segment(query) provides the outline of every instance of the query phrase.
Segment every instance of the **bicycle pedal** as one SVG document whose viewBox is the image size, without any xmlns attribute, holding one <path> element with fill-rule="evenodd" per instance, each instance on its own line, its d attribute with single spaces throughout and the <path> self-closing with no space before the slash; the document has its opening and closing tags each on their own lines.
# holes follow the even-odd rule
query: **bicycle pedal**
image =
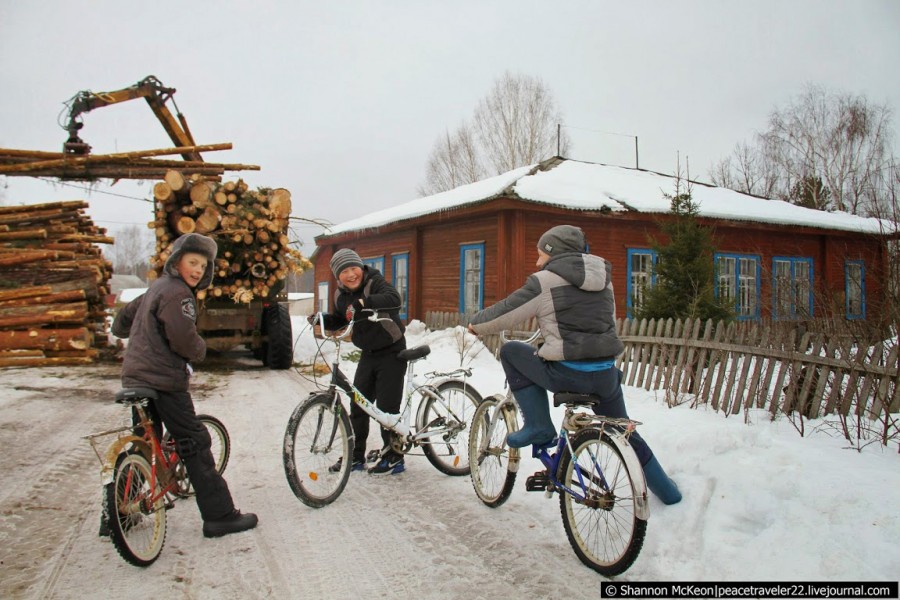
<svg viewBox="0 0 900 600">
<path fill-rule="evenodd" d="M 526 491 L 532 492 L 533 491 L 546 491 L 547 487 L 550 482 L 548 477 L 545 472 L 538 472 L 526 478 Z"/>
</svg>

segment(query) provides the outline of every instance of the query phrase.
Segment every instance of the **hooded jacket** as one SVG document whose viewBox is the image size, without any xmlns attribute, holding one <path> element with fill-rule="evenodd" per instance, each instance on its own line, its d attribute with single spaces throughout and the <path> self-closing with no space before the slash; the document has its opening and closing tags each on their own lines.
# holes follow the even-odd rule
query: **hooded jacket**
<svg viewBox="0 0 900 600">
<path fill-rule="evenodd" d="M 153 282 L 148 291 L 125 306 L 117 315 L 112 326 L 112 333 L 118 337 L 130 339 L 123 362 L 122 381 L 124 387 L 147 387 L 163 391 L 187 391 L 189 383 L 188 363 L 204 360 L 207 346 L 196 329 L 197 309 L 195 293 L 177 272 L 177 264 L 186 252 L 202 253 L 208 260 L 207 267 L 196 289 L 204 289 L 212 283 L 216 246 L 215 241 L 199 234 L 188 234 L 177 239 L 163 270 L 163 275 Z"/>
<path fill-rule="evenodd" d="M 362 266 L 363 282 L 354 292 L 339 284 L 334 297 L 334 313 L 324 315 L 326 330 L 339 330 L 349 323 L 346 318 L 346 310 L 355 300 L 365 299 L 365 308 L 375 309 L 378 317 L 391 319 L 374 322 L 369 320 L 370 312 L 362 312 L 354 315 L 354 326 L 350 341 L 364 352 L 372 352 L 389 348 L 398 351 L 407 348 L 404 336 L 405 328 L 399 316 L 401 301 L 400 294 L 384 277 L 378 270 L 368 266 Z"/>
<path fill-rule="evenodd" d="M 551 257 L 540 271 L 529 276 L 525 285 L 503 300 L 476 314 L 470 319 L 470 324 L 478 334 L 488 334 L 512 329 L 536 316 L 544 341 L 536 353 L 546 360 L 605 360 L 613 358 L 624 350 L 624 346 L 617 336 L 615 328 L 615 302 L 611 280 L 611 262 L 597 256 L 572 251 Z"/>
</svg>

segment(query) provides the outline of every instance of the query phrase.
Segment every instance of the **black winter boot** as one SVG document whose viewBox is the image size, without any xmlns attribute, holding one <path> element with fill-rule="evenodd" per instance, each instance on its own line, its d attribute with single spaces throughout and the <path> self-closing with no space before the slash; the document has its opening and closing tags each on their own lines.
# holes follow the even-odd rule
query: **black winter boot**
<svg viewBox="0 0 900 600">
<path fill-rule="evenodd" d="M 203 528 L 203 533 L 206 538 L 218 537 L 255 528 L 258 522 L 258 518 L 255 514 L 251 513 L 242 514 L 239 510 L 235 509 L 232 513 L 220 519 L 204 521 Z"/>
</svg>

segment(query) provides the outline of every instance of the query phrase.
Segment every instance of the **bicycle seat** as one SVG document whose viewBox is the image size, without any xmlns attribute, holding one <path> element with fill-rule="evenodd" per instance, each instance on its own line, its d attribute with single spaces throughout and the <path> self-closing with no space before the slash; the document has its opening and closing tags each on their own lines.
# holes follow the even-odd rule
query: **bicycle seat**
<svg viewBox="0 0 900 600">
<path fill-rule="evenodd" d="M 602 399 L 598 396 L 593 394 L 586 394 L 570 392 L 556 392 L 553 397 L 554 406 L 558 407 L 564 404 L 568 405 L 583 406 L 588 406 L 596 404 Z"/>
<path fill-rule="evenodd" d="M 137 388 L 125 388 L 116 393 L 115 399 L 116 403 L 125 404 L 130 404 L 139 403 L 143 400 L 154 400 L 158 398 L 156 390 L 149 388 L 139 387 Z"/>
<path fill-rule="evenodd" d="M 398 353 L 398 358 L 407 361 L 412 361 L 420 359 L 426 356 L 430 353 L 430 348 L 427 344 L 409 349 L 406 349 Z"/>
</svg>

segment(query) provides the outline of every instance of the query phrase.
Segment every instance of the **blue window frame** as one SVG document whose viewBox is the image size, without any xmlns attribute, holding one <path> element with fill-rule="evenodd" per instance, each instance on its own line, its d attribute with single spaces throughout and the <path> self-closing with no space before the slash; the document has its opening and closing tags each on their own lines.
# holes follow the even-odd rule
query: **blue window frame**
<svg viewBox="0 0 900 600">
<path fill-rule="evenodd" d="M 460 294 L 459 298 L 460 312 L 468 315 L 483 309 L 484 257 L 484 243 L 460 245 Z"/>
<path fill-rule="evenodd" d="M 627 249 L 628 270 L 627 277 L 627 292 L 626 305 L 628 318 L 633 318 L 633 312 L 642 305 L 646 292 L 656 284 L 656 275 L 657 253 L 651 249 Z"/>
<path fill-rule="evenodd" d="M 811 258 L 805 257 L 787 257 L 775 256 L 772 263 L 773 319 L 799 319 L 812 317 L 814 309 L 813 284 L 813 262 Z"/>
<path fill-rule="evenodd" d="M 866 311 L 865 270 L 863 261 L 859 260 L 849 260 L 845 262 L 845 307 L 846 317 L 848 320 L 865 319 Z"/>
<path fill-rule="evenodd" d="M 404 320 L 408 318 L 408 285 L 409 257 L 408 253 L 392 255 L 392 281 L 401 298 L 401 307 L 399 317 Z"/>
<path fill-rule="evenodd" d="M 377 257 L 363 258 L 362 261 L 364 265 L 377 269 L 380 273 L 384 274 L 384 268 L 385 260 L 383 256 L 381 257 Z"/>
<path fill-rule="evenodd" d="M 737 320 L 754 320 L 759 319 L 760 313 L 760 260 L 758 256 L 754 255 L 715 253 L 714 258 L 716 269 L 716 296 L 722 298 L 728 298 L 732 300 Z"/>
</svg>

